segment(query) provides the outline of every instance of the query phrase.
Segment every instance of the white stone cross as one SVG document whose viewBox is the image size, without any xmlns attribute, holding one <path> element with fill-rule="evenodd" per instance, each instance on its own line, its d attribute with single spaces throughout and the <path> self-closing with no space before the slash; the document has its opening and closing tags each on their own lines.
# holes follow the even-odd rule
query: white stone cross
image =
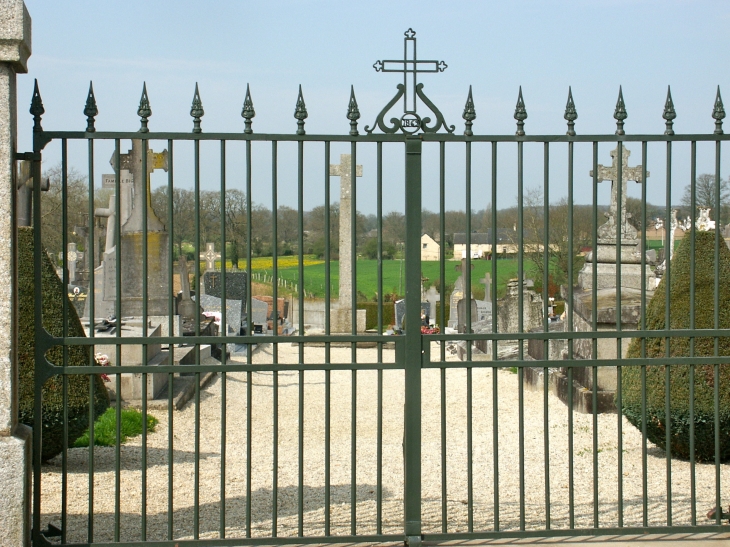
<svg viewBox="0 0 730 547">
<path fill-rule="evenodd" d="M 330 164 L 329 169 L 329 176 L 340 176 L 339 234 L 339 303 L 347 308 L 352 305 L 352 270 L 351 241 L 352 227 L 351 219 L 352 159 L 350 154 L 340 154 L 340 165 Z M 363 177 L 363 165 L 356 165 L 355 173 L 356 177 Z"/>
<path fill-rule="evenodd" d="M 431 286 L 426 292 L 426 301 L 428 301 L 430 305 L 430 310 L 429 317 L 431 322 L 435 323 L 436 317 L 436 303 L 440 301 L 440 295 L 434 286 Z"/>
<path fill-rule="evenodd" d="M 69 274 L 69 283 L 74 283 L 76 280 L 76 271 L 77 261 L 83 260 L 83 252 L 78 251 L 76 243 L 70 242 L 67 246 L 67 253 L 66 255 Z"/>
<path fill-rule="evenodd" d="M 621 168 L 622 173 L 621 188 L 621 201 L 619 210 L 618 195 L 618 148 L 611 151 L 612 163 L 610 167 L 598 164 L 597 182 L 611 181 L 611 203 L 607 214 L 608 222 L 599 228 L 599 237 L 610 238 L 616 238 L 615 224 L 620 209 L 622 228 L 622 234 L 628 234 L 632 240 L 636 237 L 636 231 L 627 222 L 629 215 L 626 211 L 627 187 L 627 181 L 631 180 L 639 183 L 643 182 L 642 164 L 632 168 L 628 166 L 628 159 L 631 153 L 624 145 L 622 149 Z M 593 177 L 593 169 L 588 174 Z M 650 173 L 647 171 L 645 176 L 649 177 Z"/>
<path fill-rule="evenodd" d="M 221 254 L 216 252 L 214 243 L 208 242 L 206 245 L 206 251 L 200 254 L 200 258 L 206 260 L 206 271 L 215 271 L 215 260 L 221 258 Z"/>
<path fill-rule="evenodd" d="M 491 302 L 491 275 L 487 272 L 485 272 L 484 278 L 478 282 L 485 286 L 485 293 L 484 302 Z"/>
</svg>

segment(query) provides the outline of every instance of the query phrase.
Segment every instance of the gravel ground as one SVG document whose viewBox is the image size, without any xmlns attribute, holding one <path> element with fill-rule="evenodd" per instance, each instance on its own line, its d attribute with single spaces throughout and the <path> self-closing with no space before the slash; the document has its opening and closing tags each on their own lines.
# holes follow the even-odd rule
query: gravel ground
<svg viewBox="0 0 730 547">
<path fill-rule="evenodd" d="M 224 382 L 220 375 L 202 391 L 199 410 L 193 402 L 175 414 L 172 428 L 166 411 L 151 411 L 160 420 L 155 432 L 147 436 L 146 527 L 148 540 L 168 538 L 168 434 L 173 431 L 173 539 L 191 538 L 195 533 L 195 412 L 200 412 L 199 537 L 220 537 L 222 468 L 221 417 L 225 409 L 225 533 L 228 538 L 246 537 L 247 373 L 229 373 Z M 564 404 L 548 394 L 549 464 L 549 506 L 545 497 L 544 393 L 524 390 L 525 496 L 520 500 L 518 375 L 506 370 L 498 371 L 499 528 L 519 530 L 522 500 L 526 529 L 545 529 L 547 505 L 552 529 L 569 527 L 568 411 Z M 263 538 L 272 535 L 273 447 L 273 385 L 278 380 L 278 508 L 276 535 L 295 536 L 299 529 L 298 507 L 299 371 L 251 373 L 252 457 L 251 534 Z M 325 373 L 317 370 L 304 372 L 303 534 L 320 536 L 325 530 L 324 479 Z M 359 535 L 377 533 L 377 372 L 365 370 L 356 373 L 356 530 Z M 447 527 L 452 532 L 468 531 L 467 371 L 451 368 L 445 372 L 447 437 Z M 472 373 L 473 530 L 495 529 L 492 370 L 476 369 Z M 403 482 L 403 371 L 383 372 L 382 533 L 402 534 Z M 331 534 L 351 534 L 351 476 L 352 372 L 331 372 Z M 424 532 L 442 531 L 441 410 L 441 371 L 432 368 L 423 372 L 423 511 Z M 598 415 L 598 517 L 600 527 L 618 526 L 618 418 L 616 414 Z M 592 528 L 594 516 L 593 433 L 592 416 L 575 413 L 573 428 L 574 526 Z M 142 527 L 141 438 L 136 438 L 121 447 L 120 540 L 140 540 Z M 115 524 L 115 449 L 97 447 L 94 451 L 93 533 L 95 541 L 112 541 Z M 89 449 L 71 449 L 68 461 L 68 542 L 87 541 L 89 504 Z M 623 526 L 642 526 L 642 456 L 640 432 L 623 419 Z M 668 516 L 667 465 L 664 452 L 649 444 L 647 468 L 649 525 L 666 525 Z M 691 523 L 689 462 L 671 460 L 671 518 L 674 525 Z M 42 490 L 43 520 L 60 526 L 61 468 L 60 457 L 43 467 Z M 696 464 L 697 523 L 709 523 L 704 514 L 715 505 L 716 466 Z M 297 363 L 298 348 L 283 344 L 278 347 L 279 363 Z M 263 344 L 254 354 L 255 363 L 271 363 L 273 346 Z M 306 348 L 305 363 L 323 363 L 324 348 Z M 332 348 L 332 362 L 350 362 L 350 348 Z M 358 362 L 376 362 L 376 349 L 357 349 Z M 729 465 L 720 466 L 721 493 L 730 490 Z M 394 351 L 385 349 L 383 361 L 394 362 Z M 226 405 L 222 406 L 224 385 Z"/>
</svg>

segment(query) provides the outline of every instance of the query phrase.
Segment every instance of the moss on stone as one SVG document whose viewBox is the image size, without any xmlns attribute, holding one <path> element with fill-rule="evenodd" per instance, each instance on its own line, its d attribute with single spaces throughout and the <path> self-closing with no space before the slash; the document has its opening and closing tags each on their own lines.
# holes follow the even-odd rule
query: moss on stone
<svg viewBox="0 0 730 547">
<path fill-rule="evenodd" d="M 63 336 L 63 300 L 67 300 L 67 313 L 68 337 L 84 337 L 85 333 L 74 307 L 67 299 L 67 292 L 46 253 L 42 252 L 42 287 L 35 287 L 33 254 L 34 244 L 33 228 L 21 227 L 18 231 L 18 297 L 19 301 L 18 328 L 19 398 L 19 418 L 22 423 L 34 427 L 35 389 L 35 337 L 34 312 L 36 291 L 40 289 L 43 300 L 43 326 L 53 337 Z M 68 446 L 73 446 L 74 441 L 89 427 L 89 413 L 90 387 L 94 388 L 94 415 L 99 417 L 109 406 L 109 396 L 103 381 L 99 375 L 93 375 L 91 382 L 88 375 L 67 375 Z M 64 431 L 64 384 L 62 375 L 54 375 L 45 382 L 42 389 L 43 408 L 42 459 L 45 461 L 62 452 Z M 67 365 L 72 366 L 87 366 L 93 363 L 92 346 L 67 346 Z M 64 350 L 62 346 L 55 346 L 46 353 L 47 361 L 62 367 Z"/>
<path fill-rule="evenodd" d="M 715 327 L 715 232 L 696 232 L 687 234 L 678 247 L 671 262 L 670 275 L 670 329 L 690 329 L 691 238 L 695 237 L 695 272 L 694 277 L 695 329 L 710 329 Z M 699 365 L 694 365 L 694 448 L 696 461 L 715 461 L 715 423 L 714 398 L 716 378 L 714 365 Z M 666 451 L 665 377 L 667 368 L 660 360 L 667 355 L 665 338 L 644 339 L 646 356 L 658 363 L 646 366 L 646 422 L 648 439 Z M 686 459 L 690 458 L 690 365 L 670 365 L 669 370 L 670 400 L 670 448 L 672 455 Z M 622 368 L 622 412 L 636 428 L 642 429 L 641 366 Z M 719 365 L 719 407 L 720 461 L 730 460 L 730 365 Z M 719 293 L 718 297 L 719 329 L 730 329 L 730 251 L 721 237 L 719 245 Z M 661 330 L 665 328 L 666 275 L 660 283 L 646 310 L 646 330 Z M 672 357 L 690 356 L 691 343 L 690 337 L 672 337 L 669 342 L 668 354 Z M 715 356 L 715 337 L 694 337 L 694 356 Z M 636 337 L 631 343 L 627 353 L 628 358 L 642 358 L 642 340 Z M 730 356 L 730 337 L 719 337 L 718 342 L 718 355 Z"/>
</svg>

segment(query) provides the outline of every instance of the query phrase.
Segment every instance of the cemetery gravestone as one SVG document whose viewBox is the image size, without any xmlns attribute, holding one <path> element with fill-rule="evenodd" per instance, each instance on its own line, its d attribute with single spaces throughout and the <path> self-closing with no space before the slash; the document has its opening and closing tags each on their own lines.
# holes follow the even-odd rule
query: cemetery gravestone
<svg viewBox="0 0 730 547">
<path fill-rule="evenodd" d="M 573 294 L 573 329 L 577 331 L 593 331 L 593 300 L 595 291 L 597 305 L 596 314 L 598 331 L 615 331 L 619 323 L 622 329 L 636 329 L 641 313 L 641 294 L 644 287 L 650 299 L 656 286 L 656 275 L 646 260 L 645 271 L 642 275 L 642 256 L 644 251 L 641 247 L 637 231 L 629 222 L 630 214 L 626 211 L 627 181 L 632 180 L 638 183 L 644 183 L 642 166 L 628 167 L 630 151 L 624 146 L 620 159 L 617 148 L 611 152 L 612 166 L 598 165 L 597 180 L 611 182 L 611 200 L 606 222 L 598 228 L 598 247 L 586 256 L 586 261 L 578 276 L 578 285 Z M 592 412 L 593 373 L 591 367 L 575 367 L 573 371 L 573 386 L 567 384 L 567 369 L 561 368 L 553 374 L 555 388 L 560 398 L 566 401 L 571 391 L 576 408 L 583 412 Z M 614 407 L 613 398 L 617 384 L 617 372 L 615 366 L 598 367 L 596 387 L 599 403 L 597 412 L 612 411 Z M 578 359 L 618 359 L 617 338 L 598 338 L 597 355 L 593 355 L 593 345 L 590 339 L 575 341 L 574 346 L 574 357 Z M 623 356 L 628 346 L 630 339 L 626 338 L 621 343 Z M 621 310 L 616 310 L 617 292 L 621 294 Z M 618 175 L 618 165 L 621 161 L 621 180 Z M 620 185 L 622 196 L 620 202 L 617 194 Z M 617 257 L 620 264 L 621 276 L 617 275 L 618 270 Z M 593 279 L 594 274 L 596 278 L 595 287 Z"/>
<path fill-rule="evenodd" d="M 259 329 L 263 330 L 267 324 L 268 308 L 267 303 L 262 301 L 255 297 L 253 297 L 251 303 L 252 308 L 251 313 L 251 322 L 253 326 L 253 331 L 255 332 Z"/>
<path fill-rule="evenodd" d="M 440 295 L 434 286 L 431 286 L 426 293 L 426 299 L 429 303 L 429 316 L 431 325 L 436 324 L 436 303 L 441 301 Z"/>
<path fill-rule="evenodd" d="M 399 331 L 403 330 L 403 320 L 405 316 L 405 299 L 401 299 L 394 302 L 395 322 L 395 330 Z"/>
<path fill-rule="evenodd" d="M 168 315 L 168 276 L 167 267 L 169 247 L 169 234 L 151 206 L 150 176 L 155 169 L 168 170 L 168 152 L 157 153 L 146 149 L 146 172 L 143 172 L 142 160 L 145 152 L 142 139 L 132 139 L 132 150 L 119 158 L 120 169 L 130 171 L 133 182 L 132 209 L 128 219 L 121 226 L 121 265 L 116 265 L 116 252 L 105 253 L 104 284 L 104 291 L 116 292 L 116 275 L 110 275 L 118 267 L 122 267 L 121 308 L 122 316 L 142 316 L 143 299 L 146 295 L 147 314 L 152 315 Z M 143 295 L 142 287 L 143 267 L 146 259 L 147 294 Z M 143 242 L 145 238 L 147 245 L 147 256 L 142 256 Z M 112 166 L 116 166 L 116 152 L 110 160 Z"/>
<path fill-rule="evenodd" d="M 225 276 L 226 280 L 226 300 L 237 300 L 243 302 L 244 308 L 247 297 L 248 277 L 246 271 L 227 271 Z M 222 298 L 223 274 L 219 271 L 206 271 L 204 275 L 204 280 L 205 294 Z"/>
</svg>

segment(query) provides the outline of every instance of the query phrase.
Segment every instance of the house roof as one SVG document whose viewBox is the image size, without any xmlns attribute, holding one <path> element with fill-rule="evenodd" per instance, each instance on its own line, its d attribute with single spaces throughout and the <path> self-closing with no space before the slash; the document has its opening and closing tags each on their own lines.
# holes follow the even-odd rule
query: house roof
<svg viewBox="0 0 730 547">
<path fill-rule="evenodd" d="M 492 245 L 491 229 L 485 233 L 471 232 L 470 243 L 476 245 Z M 509 230 L 505 229 L 497 229 L 497 239 L 496 243 L 499 244 L 511 243 L 512 241 L 509 235 Z M 466 244 L 466 233 L 454 233 L 454 244 Z"/>
</svg>

